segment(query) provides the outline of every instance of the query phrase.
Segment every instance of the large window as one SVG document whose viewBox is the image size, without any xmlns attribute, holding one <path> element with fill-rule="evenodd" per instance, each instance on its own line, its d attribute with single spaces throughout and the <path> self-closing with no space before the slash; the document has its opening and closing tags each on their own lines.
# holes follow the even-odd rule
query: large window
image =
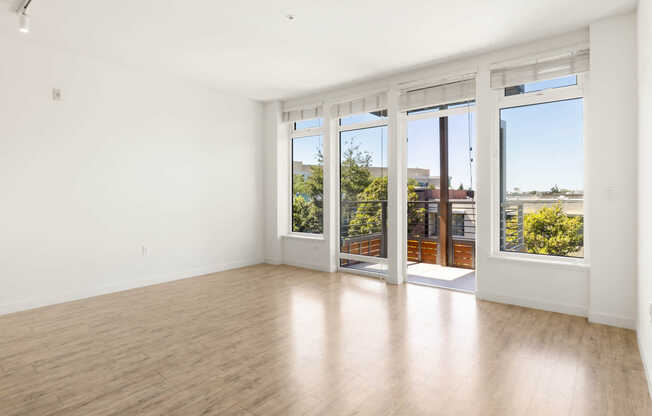
<svg viewBox="0 0 652 416">
<path fill-rule="evenodd" d="M 387 136 L 386 111 L 345 116 L 340 119 L 340 237 L 341 266 L 356 268 L 370 272 L 382 273 L 386 271 L 386 265 L 373 259 L 387 259 L 387 186 L 388 182 L 387 159 Z M 354 256 L 366 256 L 370 261 L 362 261 Z"/>
<path fill-rule="evenodd" d="M 584 254 L 584 162 L 583 139 L 583 100 L 580 89 L 572 86 L 566 94 L 557 92 L 547 98 L 545 94 L 536 95 L 529 98 L 524 95 L 515 98 L 518 102 L 503 101 L 500 111 L 500 250 L 552 256 L 582 258 Z M 561 84 L 573 85 L 575 80 L 561 79 Z M 558 83 L 550 82 L 551 88 L 558 88 Z"/>
<path fill-rule="evenodd" d="M 291 231 L 298 233 L 323 234 L 323 136 L 319 130 L 322 124 L 322 118 L 294 122 L 291 142 L 292 152 L 292 174 L 291 207 L 292 212 Z"/>
</svg>

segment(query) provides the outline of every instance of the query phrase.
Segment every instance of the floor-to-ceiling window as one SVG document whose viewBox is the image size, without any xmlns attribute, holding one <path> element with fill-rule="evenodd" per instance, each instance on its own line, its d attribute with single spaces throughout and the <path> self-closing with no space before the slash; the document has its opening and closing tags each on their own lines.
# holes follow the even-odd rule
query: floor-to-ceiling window
<svg viewBox="0 0 652 416">
<path fill-rule="evenodd" d="M 339 209 L 340 227 L 340 267 L 356 269 L 371 273 L 386 273 L 387 245 L 387 220 L 388 216 L 387 193 L 388 178 L 387 129 L 387 110 L 382 110 L 351 115 L 339 118 L 339 137 L 340 205 Z"/>
</svg>

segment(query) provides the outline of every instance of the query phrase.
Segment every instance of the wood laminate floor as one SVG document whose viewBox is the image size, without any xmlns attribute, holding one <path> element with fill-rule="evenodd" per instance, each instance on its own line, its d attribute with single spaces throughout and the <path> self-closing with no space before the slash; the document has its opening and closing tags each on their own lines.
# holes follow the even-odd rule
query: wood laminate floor
<svg viewBox="0 0 652 416">
<path fill-rule="evenodd" d="M 0 317 L 0 415 L 330 415 L 649 415 L 652 411 L 634 331 L 587 323 L 587 319 L 476 300 L 472 295 L 413 285 L 391 286 L 374 279 L 344 274 L 329 274 L 285 266 L 260 265 L 62 304 Z"/>
</svg>

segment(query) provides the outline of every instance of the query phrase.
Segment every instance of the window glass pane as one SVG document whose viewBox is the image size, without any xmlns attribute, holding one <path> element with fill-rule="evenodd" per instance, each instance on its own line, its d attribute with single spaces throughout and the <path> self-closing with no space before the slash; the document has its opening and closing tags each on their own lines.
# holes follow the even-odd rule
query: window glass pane
<svg viewBox="0 0 652 416">
<path fill-rule="evenodd" d="M 564 77 L 548 80 L 534 82 L 505 88 L 505 96 L 517 95 L 527 93 L 540 91 L 550 89 L 564 87 L 575 85 L 577 84 L 577 74 Z"/>
<path fill-rule="evenodd" d="M 297 232 L 323 234 L 323 150 L 322 135 L 292 139 L 292 231 Z"/>
<path fill-rule="evenodd" d="M 387 158 L 387 126 L 376 127 L 340 132 L 340 252 L 375 257 L 387 258 L 387 185 L 388 181 Z M 351 267 L 376 272 L 384 270 L 369 263 L 346 260 L 341 260 L 342 267 Z"/>
<path fill-rule="evenodd" d="M 407 182 L 408 186 L 407 217 L 408 252 L 407 256 L 408 264 L 412 264 L 420 261 L 433 264 L 437 264 L 437 254 L 434 248 L 439 236 L 439 218 L 438 214 L 440 193 L 440 123 L 437 117 L 427 118 L 408 121 L 407 166 Z"/>
<path fill-rule="evenodd" d="M 502 109 L 500 113 L 501 163 L 501 250 L 568 257 L 583 257 L 584 179 L 583 124 L 583 98 Z"/>
<path fill-rule="evenodd" d="M 370 122 L 387 119 L 387 110 L 382 110 L 378 111 L 365 113 L 356 114 L 340 118 L 340 125 L 344 126 L 349 125 L 360 123 Z"/>
<path fill-rule="evenodd" d="M 476 180 L 475 175 L 475 112 L 471 112 L 464 114 L 455 114 L 448 117 L 448 136 L 449 188 L 457 192 L 451 192 L 450 199 L 461 199 L 472 198 Z"/>
<path fill-rule="evenodd" d="M 294 130 L 296 131 L 303 130 L 310 128 L 321 127 L 323 122 L 323 118 L 317 118 L 313 119 L 303 120 L 295 122 L 294 126 Z"/>
</svg>

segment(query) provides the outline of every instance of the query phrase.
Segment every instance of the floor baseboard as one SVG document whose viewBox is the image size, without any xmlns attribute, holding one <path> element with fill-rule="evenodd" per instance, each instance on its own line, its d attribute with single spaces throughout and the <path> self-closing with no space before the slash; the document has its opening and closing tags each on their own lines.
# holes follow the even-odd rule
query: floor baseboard
<svg viewBox="0 0 652 416">
<path fill-rule="evenodd" d="M 587 310 L 585 307 L 577 305 L 569 305 L 550 302 L 536 299 L 508 296 L 485 292 L 483 291 L 476 291 L 476 296 L 478 299 L 495 302 L 508 304 L 542 310 L 546 311 L 578 316 L 585 317 L 587 316 Z"/>
<path fill-rule="evenodd" d="M 169 273 L 161 275 L 145 277 L 138 279 L 97 287 L 87 288 L 60 293 L 21 299 L 9 302 L 0 303 L 0 315 L 4 315 L 17 312 L 63 303 L 138 288 L 213 273 L 262 263 L 264 260 L 256 258 L 201 267 L 185 271 Z"/>
</svg>

